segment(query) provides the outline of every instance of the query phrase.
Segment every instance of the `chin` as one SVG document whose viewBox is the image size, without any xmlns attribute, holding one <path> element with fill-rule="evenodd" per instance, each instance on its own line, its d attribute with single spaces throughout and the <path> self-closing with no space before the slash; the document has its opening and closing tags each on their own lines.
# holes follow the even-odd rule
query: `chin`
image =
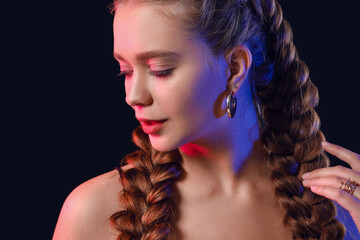
<svg viewBox="0 0 360 240">
<path fill-rule="evenodd" d="M 176 139 L 172 139 L 172 141 L 162 136 L 153 135 L 149 135 L 149 138 L 152 146 L 156 151 L 163 152 L 168 152 L 176 149 L 180 147 L 181 145 L 179 142 L 177 145 L 177 141 L 173 141 Z"/>
</svg>

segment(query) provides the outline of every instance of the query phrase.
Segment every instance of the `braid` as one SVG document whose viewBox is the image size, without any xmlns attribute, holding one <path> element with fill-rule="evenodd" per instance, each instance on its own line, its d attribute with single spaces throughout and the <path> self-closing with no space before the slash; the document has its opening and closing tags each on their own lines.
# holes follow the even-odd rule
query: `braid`
<svg viewBox="0 0 360 240">
<path fill-rule="evenodd" d="M 195 29 L 196 33 L 203 37 L 215 55 L 227 53 L 237 44 L 247 44 L 253 56 L 253 63 L 249 73 L 256 108 L 259 109 L 259 121 L 263 131 L 261 136 L 271 167 L 271 179 L 274 183 L 276 196 L 285 213 L 284 224 L 292 233 L 294 239 L 342 239 L 344 235 L 344 227 L 335 219 L 336 209 L 332 201 L 316 194 L 303 187 L 301 180 L 302 173 L 329 166 L 329 161 L 321 146 L 324 137 L 320 130 L 320 120 L 314 109 L 317 105 L 319 98 L 316 86 L 311 82 L 306 64 L 300 60 L 293 42 L 293 35 L 289 23 L 283 19 L 282 10 L 277 0 L 205 0 L 201 1 L 189 0 L 145 0 L 149 2 L 159 4 L 170 3 L 180 3 L 169 9 L 169 16 L 180 16 L 179 21 L 184 29 Z M 126 208 L 110 217 L 115 226 L 120 232 L 118 239 L 165 239 L 173 225 L 175 208 L 170 196 L 174 189 L 174 184 L 183 172 L 180 163 L 181 158 L 177 150 L 166 153 L 157 152 L 153 150 L 147 136 L 140 129 L 136 129 L 133 134 L 134 141 L 141 149 L 125 157 L 123 162 L 132 166 L 132 169 L 121 171 L 121 183 L 124 189 L 119 199 Z M 126 0 L 113 0 L 118 4 Z M 183 6 L 183 11 L 179 11 L 179 6 Z"/>
<path fill-rule="evenodd" d="M 174 182 L 179 178 L 183 171 L 180 162 L 181 157 L 177 150 L 165 153 L 155 151 L 151 146 L 147 135 L 142 130 L 140 126 L 133 131 L 133 140 L 140 149 L 125 156 L 121 164 L 130 164 L 133 168 L 123 171 L 119 167 L 120 177 L 120 181 L 123 187 L 123 190 L 119 198 L 125 209 L 113 214 L 110 219 L 114 226 L 120 233 L 118 240 L 126 239 L 133 240 L 159 240 L 166 239 L 173 225 L 175 218 L 175 209 L 173 201 L 171 197 L 174 191 Z"/>
<path fill-rule="evenodd" d="M 305 63 L 299 59 L 293 40 L 292 30 L 288 22 L 283 19 L 281 7 L 276 0 L 252 0 L 255 10 L 263 19 L 265 32 L 268 36 L 267 43 L 267 56 L 274 64 L 273 80 L 266 86 L 255 86 L 257 97 L 260 101 L 262 106 L 262 119 L 265 123 L 262 138 L 272 169 L 271 178 L 275 185 L 275 192 L 278 199 L 285 212 L 284 224 L 293 233 L 293 239 L 342 239 L 344 235 L 344 227 L 335 219 L 336 209 L 332 201 L 316 194 L 303 187 L 301 181 L 301 175 L 306 172 L 329 165 L 329 161 L 322 149 L 321 142 L 325 139 L 320 129 L 320 120 L 314 109 L 318 103 L 318 92 L 316 87 L 309 78 L 309 71 Z"/>
</svg>

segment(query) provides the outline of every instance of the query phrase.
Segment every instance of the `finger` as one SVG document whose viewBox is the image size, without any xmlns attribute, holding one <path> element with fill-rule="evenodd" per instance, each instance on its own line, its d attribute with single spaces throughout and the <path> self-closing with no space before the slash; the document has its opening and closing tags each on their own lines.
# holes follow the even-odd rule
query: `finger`
<svg viewBox="0 0 360 240">
<path fill-rule="evenodd" d="M 354 219 L 359 219 L 360 217 L 360 200 L 356 198 L 350 194 L 340 189 L 336 189 L 331 187 L 323 186 L 311 186 L 311 191 L 317 194 L 325 197 L 335 201 L 337 202 L 346 209 L 348 210 Z"/>
<path fill-rule="evenodd" d="M 329 177 L 314 178 L 306 179 L 302 182 L 305 187 L 318 186 L 330 187 L 335 189 L 339 189 L 343 191 L 341 187 L 345 185 L 344 184 L 348 182 L 348 179 L 345 179 L 340 177 L 334 176 L 331 176 Z M 358 188 L 358 186 L 353 193 L 353 196 L 357 198 L 358 199 L 360 199 L 360 192 Z"/>
<path fill-rule="evenodd" d="M 350 178 L 353 181 L 360 183 L 360 172 L 354 171 L 354 170 L 338 165 L 340 166 L 322 168 L 314 170 L 314 171 L 303 174 L 302 177 L 304 179 L 327 177 L 334 176 L 346 179 Z"/>
<path fill-rule="evenodd" d="M 323 142 L 323 144 L 322 145 L 324 150 L 349 164 L 352 168 L 353 169 L 357 171 L 360 171 L 360 155 L 347 149 L 342 147 L 338 145 L 333 144 L 328 142 Z"/>
</svg>

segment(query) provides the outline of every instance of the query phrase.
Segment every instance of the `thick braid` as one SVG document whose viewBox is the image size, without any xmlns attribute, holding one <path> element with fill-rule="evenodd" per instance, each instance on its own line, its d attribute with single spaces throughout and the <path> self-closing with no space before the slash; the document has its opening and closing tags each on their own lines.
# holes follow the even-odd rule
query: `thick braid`
<svg viewBox="0 0 360 240">
<path fill-rule="evenodd" d="M 248 77 L 253 84 L 254 98 L 262 110 L 259 119 L 263 126 L 262 140 L 272 167 L 271 177 L 275 185 L 276 196 L 285 212 L 284 225 L 291 230 L 294 239 L 343 239 L 344 228 L 335 218 L 336 210 L 334 204 L 329 200 L 315 194 L 302 186 L 301 175 L 314 169 L 328 166 L 329 162 L 322 150 L 321 143 L 325 138 L 319 129 L 320 121 L 314 109 L 318 103 L 318 90 L 310 80 L 307 65 L 300 60 L 292 40 L 293 36 L 288 22 L 283 19 L 281 7 L 275 0 L 171 0 L 146 0 L 155 4 L 175 3 L 168 8 L 169 17 L 183 16 L 181 23 L 184 29 L 193 29 L 204 38 L 215 55 L 229 52 L 235 45 L 245 43 L 250 48 L 253 55 L 253 65 Z M 121 181 L 125 189 L 120 198 L 126 209 L 115 214 L 112 219 L 118 229 L 122 234 L 118 239 L 165 239 L 172 224 L 173 216 L 165 213 L 174 211 L 169 192 L 173 189 L 173 184 L 182 172 L 179 162 L 180 157 L 177 150 L 164 155 L 153 151 L 145 134 L 138 129 L 134 135 L 134 140 L 141 150 L 127 156 L 124 161 L 135 167 L 122 173 Z M 125 0 L 114 0 L 118 4 Z"/>
<path fill-rule="evenodd" d="M 140 126 L 133 131 L 133 141 L 141 149 L 125 156 L 123 160 L 123 165 L 129 164 L 133 167 L 123 171 L 119 168 L 120 174 L 120 181 L 123 187 L 123 190 L 119 198 L 124 209 L 114 214 L 111 218 L 111 220 L 115 227 L 120 233 L 118 240 L 123 239 L 140 240 L 161 240 L 166 239 L 173 226 L 175 219 L 175 206 L 173 202 L 172 195 L 174 191 L 174 183 L 181 175 L 183 171 L 180 163 L 181 157 L 177 150 L 165 153 L 158 152 L 152 148 L 147 135 L 142 130 Z"/>
<path fill-rule="evenodd" d="M 278 2 L 274 0 L 251 0 L 258 14 L 263 17 L 265 32 L 268 36 L 267 43 L 267 51 L 268 57 L 274 64 L 273 80 L 266 86 L 256 86 L 256 93 L 261 103 L 263 111 L 262 116 L 266 126 L 262 135 L 262 140 L 267 151 L 270 163 L 273 168 L 271 177 L 275 184 L 276 195 L 285 212 L 284 224 L 293 232 L 293 239 L 342 239 L 344 235 L 344 228 L 335 218 L 336 211 L 333 202 L 312 192 L 308 189 L 303 187 L 301 181 L 301 174 L 319 168 L 328 166 L 329 162 L 321 147 L 321 143 L 325 138 L 319 129 L 320 121 L 314 109 L 318 103 L 318 93 L 317 89 L 310 79 L 308 69 L 305 63 L 299 59 L 293 40 L 293 35 L 289 23 L 283 19 L 282 11 Z"/>
</svg>

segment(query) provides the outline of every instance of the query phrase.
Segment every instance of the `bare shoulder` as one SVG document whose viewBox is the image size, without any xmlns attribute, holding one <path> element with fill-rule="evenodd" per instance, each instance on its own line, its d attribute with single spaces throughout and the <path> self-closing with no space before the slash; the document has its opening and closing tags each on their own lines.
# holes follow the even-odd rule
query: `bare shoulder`
<svg viewBox="0 0 360 240">
<path fill-rule="evenodd" d="M 119 173 L 115 170 L 103 174 L 89 180 L 81 184 L 72 191 L 64 202 L 56 227 L 53 238 L 53 240 L 70 240 L 75 239 L 79 240 L 84 239 L 116 239 L 116 234 L 110 226 L 109 218 L 113 214 L 121 209 L 118 200 L 118 196 L 122 189 L 121 185 L 119 181 Z"/>
</svg>

